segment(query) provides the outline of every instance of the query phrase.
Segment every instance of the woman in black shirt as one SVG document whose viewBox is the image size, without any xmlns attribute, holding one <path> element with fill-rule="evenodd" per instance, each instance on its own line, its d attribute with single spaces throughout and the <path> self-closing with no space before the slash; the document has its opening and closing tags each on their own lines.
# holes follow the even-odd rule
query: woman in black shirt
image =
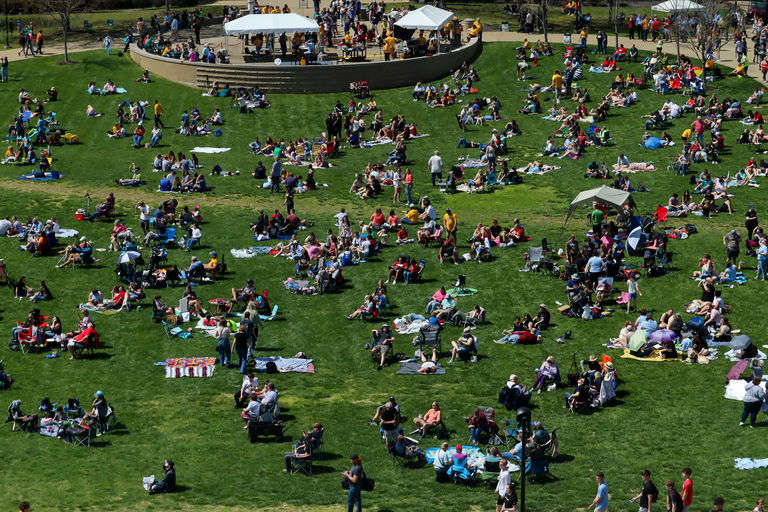
<svg viewBox="0 0 768 512">
<path fill-rule="evenodd" d="M 237 353 L 240 370 L 241 375 L 246 373 L 248 346 L 248 334 L 246 331 L 246 325 L 241 323 L 238 328 L 238 330 L 234 335 L 231 350 Z"/>
</svg>

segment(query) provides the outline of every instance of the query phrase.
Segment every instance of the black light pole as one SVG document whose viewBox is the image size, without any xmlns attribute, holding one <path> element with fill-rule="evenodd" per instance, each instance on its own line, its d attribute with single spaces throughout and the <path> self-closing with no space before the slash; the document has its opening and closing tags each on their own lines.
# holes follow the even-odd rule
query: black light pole
<svg viewBox="0 0 768 512">
<path fill-rule="evenodd" d="M 531 410 L 526 407 L 522 407 L 516 410 L 516 418 L 521 427 L 521 441 L 522 445 L 521 460 L 521 479 L 520 512 L 526 512 L 525 503 L 526 466 L 527 454 L 527 443 L 530 436 L 530 430 Z"/>
<path fill-rule="evenodd" d="M 5 47 L 6 49 L 10 48 L 9 41 L 9 31 L 8 10 L 8 0 L 5 0 L 5 17 L 6 39 L 6 43 Z"/>
</svg>

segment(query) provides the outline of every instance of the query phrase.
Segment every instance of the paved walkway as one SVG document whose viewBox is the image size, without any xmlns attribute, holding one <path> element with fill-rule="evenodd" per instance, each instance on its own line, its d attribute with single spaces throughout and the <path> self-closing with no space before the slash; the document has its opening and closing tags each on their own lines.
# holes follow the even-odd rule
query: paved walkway
<svg viewBox="0 0 768 512">
<path fill-rule="evenodd" d="M 483 33 L 484 42 L 519 42 L 526 38 L 532 41 L 543 40 L 543 33 L 528 34 L 515 32 L 487 31 Z M 656 51 L 656 43 L 649 41 L 644 42 L 638 39 L 630 39 L 625 36 L 619 36 L 619 43 L 630 49 L 633 43 L 640 51 Z M 98 49 L 103 49 L 103 43 L 95 40 L 70 42 L 68 46 L 69 53 Z M 730 40 L 720 52 L 720 63 L 731 68 L 736 67 L 734 43 Z M 312 0 L 288 0 L 287 2 L 292 11 L 298 13 L 309 16 L 313 15 Z M 206 27 L 202 35 L 204 40 L 216 45 L 225 40 L 218 27 Z M 0 50 L 0 56 L 8 57 L 11 62 L 25 59 L 23 55 L 18 55 L 18 47 Z M 63 44 L 58 44 L 43 46 L 43 56 L 59 55 L 63 53 Z M 748 69 L 749 76 L 762 82 L 758 62 L 753 62 Z M 676 46 L 673 41 L 664 42 L 664 51 L 671 54 L 676 53 Z M 556 44 L 562 42 L 562 32 L 549 34 L 549 41 Z M 122 46 L 122 41 L 116 40 L 113 44 L 113 51 L 119 51 Z M 231 5 L 231 0 L 218 0 L 212 5 Z M 686 44 L 681 44 L 681 53 L 691 54 L 690 49 Z M 609 50 L 613 45 L 615 39 L 613 35 L 609 34 Z M 589 36 L 589 43 L 594 45 L 595 41 L 594 33 Z M 572 34 L 573 41 L 577 40 L 577 34 Z M 36 57 L 27 57 L 26 59 L 33 59 Z M 9 72 L 13 73 L 12 65 Z"/>
</svg>

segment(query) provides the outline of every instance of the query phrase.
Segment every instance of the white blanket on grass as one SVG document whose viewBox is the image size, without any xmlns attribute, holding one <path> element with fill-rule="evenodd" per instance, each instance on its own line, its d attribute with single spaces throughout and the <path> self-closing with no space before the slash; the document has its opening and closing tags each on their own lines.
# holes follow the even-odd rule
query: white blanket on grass
<svg viewBox="0 0 768 512">
<path fill-rule="evenodd" d="M 275 362 L 278 372 L 288 372 L 311 373 L 315 372 L 312 366 L 313 359 L 295 358 L 284 358 L 277 356 L 273 357 L 258 357 L 254 358 L 255 369 L 261 371 L 265 371 L 268 362 Z"/>
<path fill-rule="evenodd" d="M 231 148 L 203 147 L 196 147 L 189 151 L 195 153 L 199 153 L 214 154 L 223 153 L 231 150 Z"/>
</svg>

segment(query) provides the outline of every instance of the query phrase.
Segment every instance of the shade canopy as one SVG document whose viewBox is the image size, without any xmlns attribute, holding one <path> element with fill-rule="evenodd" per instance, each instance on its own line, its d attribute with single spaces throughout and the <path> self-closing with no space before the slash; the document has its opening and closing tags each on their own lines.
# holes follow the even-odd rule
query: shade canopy
<svg viewBox="0 0 768 512">
<path fill-rule="evenodd" d="M 651 10 L 653 11 L 669 13 L 692 12 L 698 12 L 706 10 L 704 6 L 690 0 L 668 0 L 659 4 L 652 6 Z"/>
<path fill-rule="evenodd" d="M 430 5 L 426 5 L 418 9 L 409 12 L 396 22 L 395 26 L 407 29 L 432 30 L 439 30 L 454 17 L 454 13 Z"/>
<path fill-rule="evenodd" d="M 579 205 L 595 201 L 609 205 L 619 209 L 626 203 L 633 204 L 630 193 L 625 191 L 604 186 L 581 192 L 576 197 L 571 203 L 568 214 L 566 218 L 566 223 Z"/>
<path fill-rule="evenodd" d="M 236 19 L 223 25 L 226 35 L 250 34 L 265 33 L 265 34 L 284 33 L 294 33 L 298 32 L 305 33 L 312 33 L 319 32 L 319 26 L 315 21 L 295 13 L 282 13 L 278 14 L 250 14 Z"/>
</svg>

